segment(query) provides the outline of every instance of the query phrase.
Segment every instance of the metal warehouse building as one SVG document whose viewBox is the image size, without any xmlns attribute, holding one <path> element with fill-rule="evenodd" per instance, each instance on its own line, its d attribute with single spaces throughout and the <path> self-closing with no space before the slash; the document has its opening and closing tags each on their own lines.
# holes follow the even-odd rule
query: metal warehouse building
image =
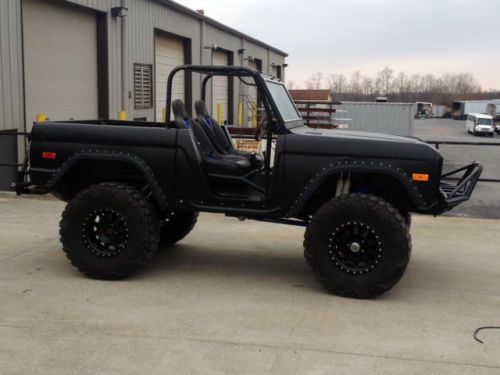
<svg viewBox="0 0 500 375">
<path fill-rule="evenodd" d="M 44 113 L 50 120 L 117 118 L 120 111 L 125 111 L 127 118 L 161 122 L 164 116 L 167 76 L 173 67 L 183 64 L 202 64 L 247 66 L 283 79 L 286 53 L 172 1 L 161 0 L 0 0 L 0 130 L 29 130 L 38 113 Z M 233 79 L 219 77 L 214 79 L 207 96 L 207 105 L 215 114 L 218 103 L 223 122 L 245 126 L 250 126 L 252 107 L 257 100 L 255 91 Z M 184 99 L 189 109 L 200 96 L 201 76 L 178 76 L 174 85 L 174 98 Z M 15 143 L 12 139 L 10 144 L 3 138 L 0 145 L 2 162 L 14 152 Z M 244 104 L 242 116 L 238 116 L 239 102 Z"/>
</svg>

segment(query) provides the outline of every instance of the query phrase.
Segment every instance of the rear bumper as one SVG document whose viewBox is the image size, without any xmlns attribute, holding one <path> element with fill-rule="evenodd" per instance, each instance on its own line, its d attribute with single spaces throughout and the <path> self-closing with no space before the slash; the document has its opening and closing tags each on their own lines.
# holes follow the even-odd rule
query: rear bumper
<svg viewBox="0 0 500 375">
<path fill-rule="evenodd" d="M 448 210 L 465 201 L 469 200 L 482 172 L 483 168 L 481 164 L 477 162 L 474 162 L 468 165 L 447 173 L 441 176 L 440 191 L 442 198 L 442 203 L 444 210 Z M 452 182 L 457 181 L 456 184 Z"/>
</svg>

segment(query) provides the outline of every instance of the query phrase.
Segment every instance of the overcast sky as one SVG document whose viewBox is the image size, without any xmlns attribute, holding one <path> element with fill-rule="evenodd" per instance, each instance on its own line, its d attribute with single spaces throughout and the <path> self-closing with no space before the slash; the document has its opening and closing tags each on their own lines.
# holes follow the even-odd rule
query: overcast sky
<svg viewBox="0 0 500 375">
<path fill-rule="evenodd" d="M 389 65 L 395 72 L 404 71 L 409 74 L 418 73 L 439 75 L 446 72 L 456 73 L 465 71 L 473 73 L 484 89 L 500 87 L 500 0 L 349 0 L 342 1 L 330 0 L 249 0 L 245 1 L 227 0 L 177 0 L 192 9 L 204 9 L 206 15 L 265 42 L 288 53 L 286 79 L 293 80 L 298 87 L 303 87 L 306 79 L 314 72 L 321 71 L 325 76 L 334 73 L 343 73 L 349 76 L 355 69 L 371 75 Z"/>
</svg>

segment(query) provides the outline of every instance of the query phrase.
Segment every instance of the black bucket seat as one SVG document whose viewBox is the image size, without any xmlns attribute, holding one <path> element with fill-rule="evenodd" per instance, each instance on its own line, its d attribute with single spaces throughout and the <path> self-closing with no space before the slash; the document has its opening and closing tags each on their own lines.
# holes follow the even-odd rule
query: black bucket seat
<svg viewBox="0 0 500 375">
<path fill-rule="evenodd" d="M 232 143 L 224 133 L 217 121 L 209 114 L 204 101 L 200 100 L 195 102 L 196 120 L 201 125 L 202 129 L 219 153 L 226 155 L 237 155 L 246 157 L 251 163 L 254 168 L 259 168 L 263 165 L 264 161 L 263 155 L 259 153 L 239 151 L 234 148 Z"/>
<path fill-rule="evenodd" d="M 253 169 L 251 162 L 244 156 L 232 154 L 221 154 L 216 148 L 206 134 L 199 123 L 195 121 L 190 117 L 182 100 L 177 99 L 172 102 L 172 110 L 176 127 L 180 129 L 189 129 L 192 131 L 204 162 L 205 169 L 208 174 L 231 175 L 243 175 L 249 172 Z"/>
</svg>

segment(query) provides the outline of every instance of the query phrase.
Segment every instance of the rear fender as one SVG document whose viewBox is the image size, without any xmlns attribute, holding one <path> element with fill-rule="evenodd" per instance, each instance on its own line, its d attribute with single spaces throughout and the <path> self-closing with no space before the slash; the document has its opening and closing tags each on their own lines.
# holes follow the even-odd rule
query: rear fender
<svg viewBox="0 0 500 375">
<path fill-rule="evenodd" d="M 82 161 L 114 161 L 123 162 L 140 172 L 151 188 L 154 199 L 160 209 L 167 209 L 167 200 L 153 172 L 148 164 L 144 160 L 133 154 L 129 153 L 115 151 L 111 151 L 99 149 L 94 149 L 92 150 L 78 152 L 67 158 L 56 170 L 46 183 L 46 187 L 50 190 L 55 190 L 63 178 L 63 177 Z"/>
</svg>

